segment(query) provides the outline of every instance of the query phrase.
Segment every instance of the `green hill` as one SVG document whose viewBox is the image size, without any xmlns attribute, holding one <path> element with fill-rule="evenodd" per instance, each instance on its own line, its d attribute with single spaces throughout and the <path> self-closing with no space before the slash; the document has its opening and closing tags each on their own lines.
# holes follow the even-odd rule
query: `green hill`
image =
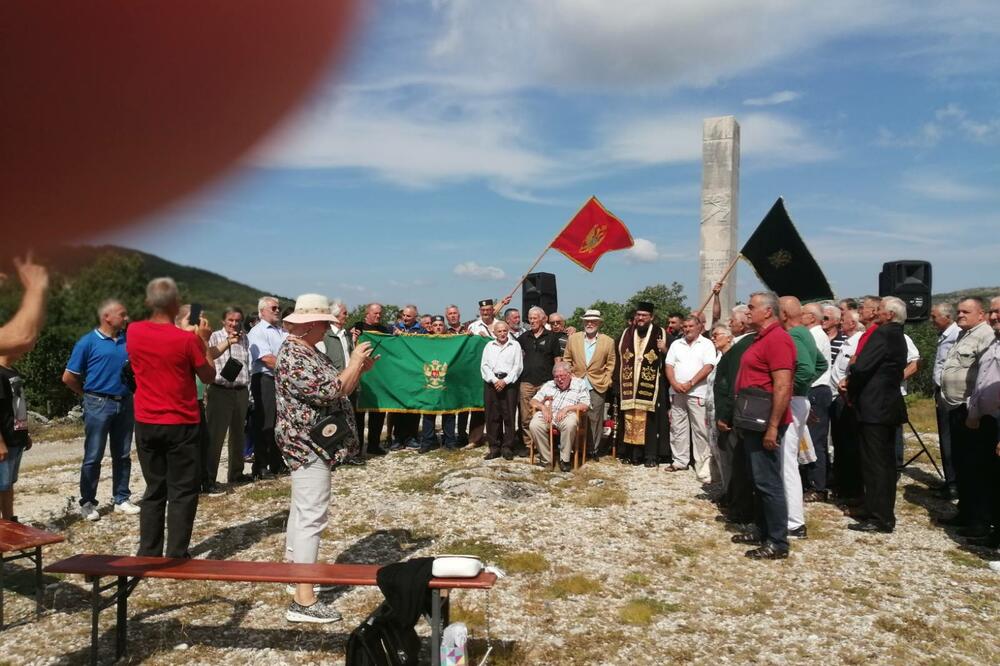
<svg viewBox="0 0 1000 666">
<path fill-rule="evenodd" d="M 944 301 L 955 303 L 959 302 L 962 298 L 979 297 L 987 301 L 992 298 L 1000 294 L 1000 287 L 976 287 L 956 291 L 936 294 L 932 295 L 932 302 L 936 303 Z"/>
</svg>

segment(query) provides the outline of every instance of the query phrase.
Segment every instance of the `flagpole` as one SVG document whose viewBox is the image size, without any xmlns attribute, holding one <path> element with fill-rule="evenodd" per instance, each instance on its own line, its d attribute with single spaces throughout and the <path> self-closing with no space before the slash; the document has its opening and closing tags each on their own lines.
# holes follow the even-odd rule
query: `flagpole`
<svg viewBox="0 0 1000 666">
<path fill-rule="evenodd" d="M 721 277 L 717 282 L 724 284 L 729 274 L 734 268 L 742 256 L 741 254 L 737 253 L 731 263 Z M 699 309 L 694 312 L 699 316 L 715 296 L 713 291 L 702 304 Z"/>
<path fill-rule="evenodd" d="M 551 243 L 555 241 L 558 235 L 549 243 L 534 262 L 521 277 L 519 281 L 515 285 L 510 293 L 506 298 L 511 299 L 516 291 L 523 283 L 531 272 L 540 262 L 544 256 L 551 247 Z"/>
</svg>

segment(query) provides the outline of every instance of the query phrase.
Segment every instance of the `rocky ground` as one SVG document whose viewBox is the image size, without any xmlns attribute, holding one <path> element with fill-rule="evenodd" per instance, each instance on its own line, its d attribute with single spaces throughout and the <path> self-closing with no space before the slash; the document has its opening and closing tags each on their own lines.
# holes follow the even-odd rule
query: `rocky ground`
<svg viewBox="0 0 1000 666">
<path fill-rule="evenodd" d="M 476 654 L 493 644 L 492 664 L 791 664 L 817 662 L 857 664 L 1000 664 L 1000 574 L 987 567 L 1000 553 L 970 547 L 930 521 L 952 510 L 926 488 L 934 472 L 919 464 L 902 476 L 897 504 L 898 528 L 894 535 L 864 535 L 846 530 L 850 520 L 831 504 L 807 505 L 809 539 L 794 543 L 791 558 L 780 562 L 752 562 L 733 544 L 706 492 L 690 474 L 629 467 L 607 459 L 571 474 L 550 473 L 518 460 L 484 462 L 480 451 L 397 454 L 334 473 L 331 520 L 320 554 L 328 561 L 388 562 L 417 555 L 473 552 L 510 573 L 492 592 L 457 592 L 453 599 L 453 617 L 470 625 Z M 381 601 L 378 589 L 349 589 L 329 595 L 346 617 L 342 623 L 324 626 L 288 625 L 283 616 L 289 597 L 282 586 L 149 580 L 141 583 L 130 600 L 129 662 L 165 664 L 342 664 L 347 634 Z M 137 544 L 137 518 L 109 512 L 97 523 L 81 522 L 75 510 L 81 440 L 39 443 L 26 455 L 16 502 L 21 519 L 64 532 L 68 542 L 46 549 L 47 563 L 78 552 L 132 554 Z M 88 589 L 80 576 L 46 576 L 44 617 L 33 619 L 32 575 L 14 563 L 7 566 L 7 620 L 14 624 L 0 632 L 0 664 L 85 664 L 90 640 Z M 226 496 L 202 498 L 192 544 L 195 557 L 280 560 L 290 481 L 286 478 L 232 489 Z M 101 652 L 106 662 L 113 653 L 113 609 L 101 616 Z M 110 464 L 98 495 L 104 505 L 110 498 Z M 133 465 L 133 490 L 137 498 L 144 490 L 137 462 Z"/>
</svg>

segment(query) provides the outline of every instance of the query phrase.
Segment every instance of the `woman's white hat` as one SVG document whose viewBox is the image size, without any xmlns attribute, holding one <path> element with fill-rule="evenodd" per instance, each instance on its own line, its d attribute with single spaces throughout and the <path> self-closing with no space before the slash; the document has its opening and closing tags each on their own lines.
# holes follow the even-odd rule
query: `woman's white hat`
<svg viewBox="0 0 1000 666">
<path fill-rule="evenodd" d="M 300 324 L 321 321 L 333 322 L 337 319 L 331 314 L 329 298 L 319 294 L 304 294 L 297 297 L 294 308 L 294 312 L 283 318 L 284 323 Z"/>
</svg>

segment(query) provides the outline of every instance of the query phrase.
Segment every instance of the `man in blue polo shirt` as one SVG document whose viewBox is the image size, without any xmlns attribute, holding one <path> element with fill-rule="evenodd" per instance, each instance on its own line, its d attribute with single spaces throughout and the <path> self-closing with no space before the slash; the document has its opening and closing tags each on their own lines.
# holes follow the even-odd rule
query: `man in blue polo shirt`
<svg viewBox="0 0 1000 666">
<path fill-rule="evenodd" d="M 128 361 L 124 329 L 127 319 L 127 309 L 117 300 L 105 300 L 98 308 L 99 326 L 82 337 L 75 345 L 62 378 L 64 384 L 83 399 L 85 431 L 85 448 L 80 480 L 80 496 L 81 514 L 86 520 L 99 521 L 96 495 L 105 448 L 110 440 L 114 510 L 132 515 L 139 514 L 139 508 L 130 502 L 129 482 L 131 467 L 130 453 L 134 424 L 133 400 L 131 393 L 121 380 L 122 367 Z"/>
</svg>

